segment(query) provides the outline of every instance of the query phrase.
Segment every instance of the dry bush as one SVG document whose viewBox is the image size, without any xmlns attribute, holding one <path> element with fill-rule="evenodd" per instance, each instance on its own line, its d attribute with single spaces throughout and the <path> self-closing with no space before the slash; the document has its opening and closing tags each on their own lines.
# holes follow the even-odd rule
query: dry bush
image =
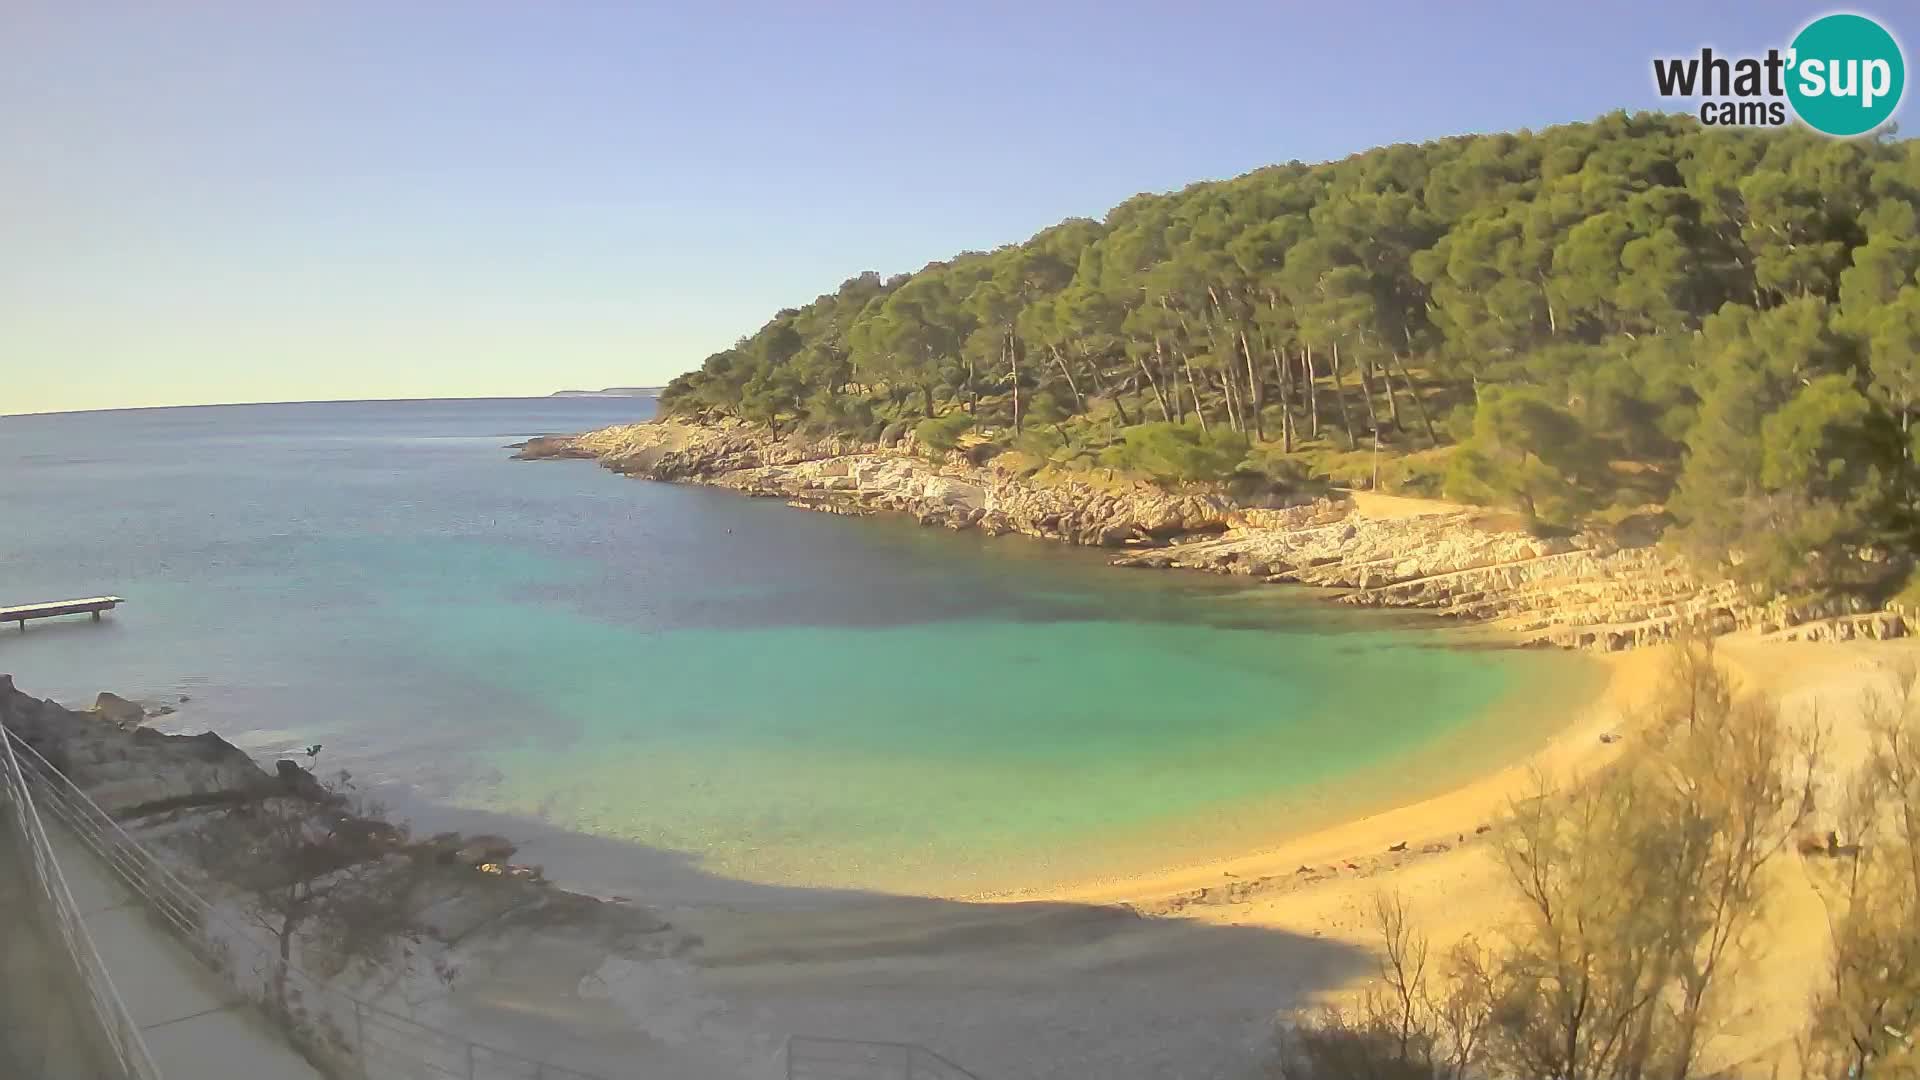
<svg viewBox="0 0 1920 1080">
<path fill-rule="evenodd" d="M 1701 1049 L 1722 1020 L 1722 993 L 1755 942 L 1750 939 L 1767 901 L 1763 868 L 1785 849 L 1812 806 L 1821 735 L 1791 730 L 1772 701 L 1736 694 L 1705 640 L 1682 643 L 1638 745 L 1618 765 L 1565 795 L 1547 794 L 1516 806 L 1500 852 L 1523 901 L 1528 924 L 1499 960 L 1506 989 L 1489 1047 L 1497 1064 L 1518 1076 L 1684 1078 L 1694 1074 Z"/>
<path fill-rule="evenodd" d="M 1436 963 L 1431 960 L 1429 940 L 1409 923 L 1403 902 L 1394 894 L 1379 894 L 1374 901 L 1374 928 L 1381 945 L 1375 975 L 1351 1010 L 1330 1006 L 1292 1018 L 1279 1034 L 1269 1075 L 1280 1080 L 1317 1080 L 1334 1077 L 1373 1080 L 1460 1080 L 1469 1075 L 1488 1025 L 1493 997 L 1485 957 L 1470 939 L 1461 941 Z"/>
<path fill-rule="evenodd" d="M 1866 757 L 1848 788 L 1835 830 L 1845 843 L 1830 845 L 1831 860 L 1823 865 L 1833 957 L 1829 981 L 1814 1002 L 1803 1067 L 1809 1077 L 1920 1076 L 1920 951 L 1920 691 L 1912 665 L 1896 668 L 1892 695 L 1869 693 L 1861 706 L 1871 743 Z"/>
<path fill-rule="evenodd" d="M 1764 868 L 1785 850 L 1812 807 L 1820 737 L 1790 729 L 1770 700 L 1736 694 L 1707 641 L 1687 641 L 1678 649 L 1672 670 L 1628 754 L 1603 773 L 1564 792 L 1546 789 L 1513 805 L 1497 849 L 1518 898 L 1522 915 L 1497 947 L 1484 954 L 1468 943 L 1448 958 L 1437 984 L 1428 971 L 1426 940 L 1408 928 L 1398 902 L 1382 901 L 1375 922 L 1381 938 L 1381 971 L 1356 1010 L 1296 1020 L 1283 1042 L 1275 1074 L 1293 1079 L 1492 1076 L 1565 1080 L 1682 1080 L 1697 1073 L 1701 1051 L 1724 1018 L 1723 993 L 1748 955 L 1767 898 Z"/>
</svg>

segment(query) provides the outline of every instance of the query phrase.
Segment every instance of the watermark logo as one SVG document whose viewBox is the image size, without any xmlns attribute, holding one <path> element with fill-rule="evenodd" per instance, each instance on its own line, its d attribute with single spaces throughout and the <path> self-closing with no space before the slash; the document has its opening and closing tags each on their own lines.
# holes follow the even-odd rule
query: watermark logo
<svg viewBox="0 0 1920 1080">
<path fill-rule="evenodd" d="M 1697 56 L 1657 58 L 1653 61 L 1655 84 L 1662 97 L 1702 99 L 1697 115 L 1704 124 L 1720 126 L 1780 126 L 1789 122 L 1790 114 L 1816 130 L 1837 137 L 1859 136 L 1884 126 L 1898 106 L 1904 90 L 1904 58 L 1896 39 L 1876 21 L 1853 13 L 1839 13 L 1818 18 L 1802 29 L 1785 50 L 1769 49 L 1764 56 L 1727 57 L 1703 47 Z"/>
</svg>

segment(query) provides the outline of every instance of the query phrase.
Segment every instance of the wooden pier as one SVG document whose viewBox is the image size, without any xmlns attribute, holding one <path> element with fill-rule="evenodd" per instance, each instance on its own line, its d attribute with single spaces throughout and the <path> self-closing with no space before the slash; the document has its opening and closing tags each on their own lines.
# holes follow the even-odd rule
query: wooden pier
<svg viewBox="0 0 1920 1080">
<path fill-rule="evenodd" d="M 31 620 L 81 614 L 91 614 L 94 621 L 99 621 L 102 612 L 110 610 L 125 602 L 122 598 L 115 596 L 94 597 L 7 607 L 0 607 L 0 624 L 10 621 L 18 623 L 21 631 L 26 630 L 26 623 Z"/>
</svg>

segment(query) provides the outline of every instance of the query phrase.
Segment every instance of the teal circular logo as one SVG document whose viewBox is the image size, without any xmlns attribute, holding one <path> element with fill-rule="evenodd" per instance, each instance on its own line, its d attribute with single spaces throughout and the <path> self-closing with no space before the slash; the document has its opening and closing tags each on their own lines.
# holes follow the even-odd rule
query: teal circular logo
<svg viewBox="0 0 1920 1080">
<path fill-rule="evenodd" d="M 1793 40 L 1787 91 L 1796 114 L 1814 129 L 1833 136 L 1852 136 L 1869 132 L 1885 123 L 1898 105 L 1904 88 L 1904 61 L 1900 47 L 1889 32 L 1873 20 L 1853 13 L 1825 15 L 1806 26 Z"/>
</svg>

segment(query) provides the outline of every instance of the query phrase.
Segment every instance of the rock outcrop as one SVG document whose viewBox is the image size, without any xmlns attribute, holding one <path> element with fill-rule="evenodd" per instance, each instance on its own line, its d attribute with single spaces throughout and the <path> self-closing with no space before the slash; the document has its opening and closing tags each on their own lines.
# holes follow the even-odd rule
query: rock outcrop
<svg viewBox="0 0 1920 1080">
<path fill-rule="evenodd" d="M 703 483 L 766 497 L 780 497 L 812 509 L 843 513 L 900 512 L 927 523 L 979 529 L 995 534 L 1018 533 L 1094 546 L 1162 543 L 1180 535 L 1225 531 L 1233 506 L 1218 496 L 1169 493 L 1143 483 L 1102 488 L 1088 481 L 1038 485 L 1011 471 L 959 461 L 937 464 L 913 453 L 910 445 L 887 447 L 841 438 L 770 437 L 764 430 L 731 420 L 699 425 L 668 421 L 603 429 L 563 441 L 547 440 L 536 453 L 520 452 L 522 458 L 593 457 L 613 471 L 654 480 Z"/>
<path fill-rule="evenodd" d="M 0 674 L 0 723 L 108 813 L 132 836 L 169 860 L 180 856 L 173 842 L 205 817 L 267 800 L 290 799 L 309 804 L 339 838 L 367 838 L 384 858 L 403 852 L 446 866 L 450 877 L 425 883 L 423 887 L 449 891 L 448 904 L 435 908 L 427 922 L 448 925 L 447 936 L 459 938 L 512 912 L 519 921 L 590 920 L 626 932 L 653 934 L 669 926 L 651 912 L 631 904 L 609 904 L 549 886 L 539 867 L 507 864 L 517 845 L 502 836 L 443 833 L 424 841 L 411 840 L 404 828 L 356 809 L 355 804 L 292 760 L 278 760 L 272 773 L 216 734 L 170 735 L 144 728 L 126 729 L 96 712 L 75 711 L 17 690 L 10 675 Z M 202 887 L 218 890 L 225 887 L 194 871 Z"/>
<path fill-rule="evenodd" d="M 228 990 L 262 1004 L 275 1000 L 270 974 L 276 954 L 314 971 L 343 945 L 311 910 L 285 942 L 254 931 L 287 924 L 263 907 L 257 879 L 234 873 L 267 858 L 274 873 L 306 872 L 317 882 L 350 864 L 388 870 L 376 894 L 396 906 L 392 933 L 405 949 L 363 948 L 353 963 L 334 973 L 330 995 L 300 993 L 292 1013 L 270 1011 L 326 1075 L 359 1074 L 336 1034 L 359 1015 L 352 998 L 397 1015 L 424 1000 L 442 999 L 462 971 L 488 972 L 501 956 L 538 946 L 563 965 L 582 955 L 617 957 L 632 965 L 662 964 L 677 972 L 698 940 L 633 902 L 609 903 L 552 886 L 538 867 L 503 864 L 515 846 L 501 837 L 446 834 L 415 842 L 406 829 L 353 806 L 295 762 L 282 759 L 273 775 L 214 733 L 175 737 L 143 728 L 125 729 L 95 712 L 74 711 L 16 690 L 10 677 L 0 674 L 0 724 L 62 773 L 207 901 L 212 916 L 187 925 L 172 906 L 159 924 L 182 931 L 196 948 L 207 945 L 223 960 Z M 231 864 L 206 856 L 224 837 L 256 834 L 206 831 L 230 826 L 229 814 L 251 821 L 267 806 L 306 808 L 311 826 L 298 849 L 262 852 L 252 847 Z M 30 753 L 19 750 L 28 772 L 45 775 Z M 115 857 L 116 867 L 139 865 L 124 851 Z M 554 1044 L 569 1033 L 556 1022 Z"/>
<path fill-rule="evenodd" d="M 67 710 L 54 702 L 34 698 L 15 689 L 10 676 L 0 675 L 0 723 L 81 787 L 108 812 L 116 815 L 148 806 L 216 799 L 223 793 L 250 790 L 270 779 L 248 755 L 211 732 L 189 736 L 168 735 L 145 728 L 124 729 L 104 716 Z"/>
<path fill-rule="evenodd" d="M 1524 643 L 1613 651 L 1666 641 L 1687 627 L 1719 633 L 1748 629 L 1792 639 L 1905 636 L 1909 623 L 1895 613 L 1858 613 L 1841 601 L 1765 601 L 1728 582 L 1708 582 L 1689 570 L 1681 559 L 1651 543 L 1628 547 L 1602 533 L 1543 539 L 1480 511 L 1464 510 L 1385 520 L 1375 520 L 1354 508 L 1329 501 L 1291 510 L 1242 513 L 1228 532 L 1216 538 L 1115 558 L 1115 564 L 1197 569 L 1340 590 L 1338 601 L 1356 606 L 1419 609 L 1508 631 Z"/>
<path fill-rule="evenodd" d="M 1175 494 L 1144 483 L 1098 483 L 1098 476 L 1038 480 L 1028 473 L 964 460 L 933 462 L 906 444 L 886 446 L 839 438 L 773 437 L 763 429 L 733 420 L 699 423 L 665 420 L 529 442 L 520 458 L 588 457 L 617 472 L 655 480 L 702 483 L 786 501 L 799 508 L 843 514 L 902 512 L 925 524 L 1021 534 L 1089 546 L 1127 549 L 1111 561 L 1120 566 L 1187 569 L 1340 590 L 1336 599 L 1357 606 L 1420 609 L 1509 631 L 1524 643 L 1613 651 L 1666 640 L 1684 628 L 1704 626 L 1715 632 L 1745 629 L 1792 638 L 1903 636 L 1914 628 L 1903 614 L 1865 612 L 1832 602 L 1790 604 L 1749 595 L 1730 583 L 1704 580 L 1647 536 L 1592 532 L 1553 538 L 1538 537 L 1508 518 L 1474 509 L 1434 504 L 1433 512 L 1376 518 L 1350 498 L 1322 498 L 1292 506 L 1248 507 L 1216 494 Z"/>
<path fill-rule="evenodd" d="M 571 437 L 563 436 L 544 436 L 530 439 L 524 442 L 509 445 L 518 452 L 513 456 L 519 460 L 538 460 L 548 458 L 589 458 L 596 456 L 590 452 L 576 447 Z"/>
<path fill-rule="evenodd" d="M 110 692 L 102 692 L 97 695 L 93 711 L 104 719 L 124 728 L 135 727 L 145 721 L 146 715 L 144 708 L 137 703 Z"/>
</svg>

